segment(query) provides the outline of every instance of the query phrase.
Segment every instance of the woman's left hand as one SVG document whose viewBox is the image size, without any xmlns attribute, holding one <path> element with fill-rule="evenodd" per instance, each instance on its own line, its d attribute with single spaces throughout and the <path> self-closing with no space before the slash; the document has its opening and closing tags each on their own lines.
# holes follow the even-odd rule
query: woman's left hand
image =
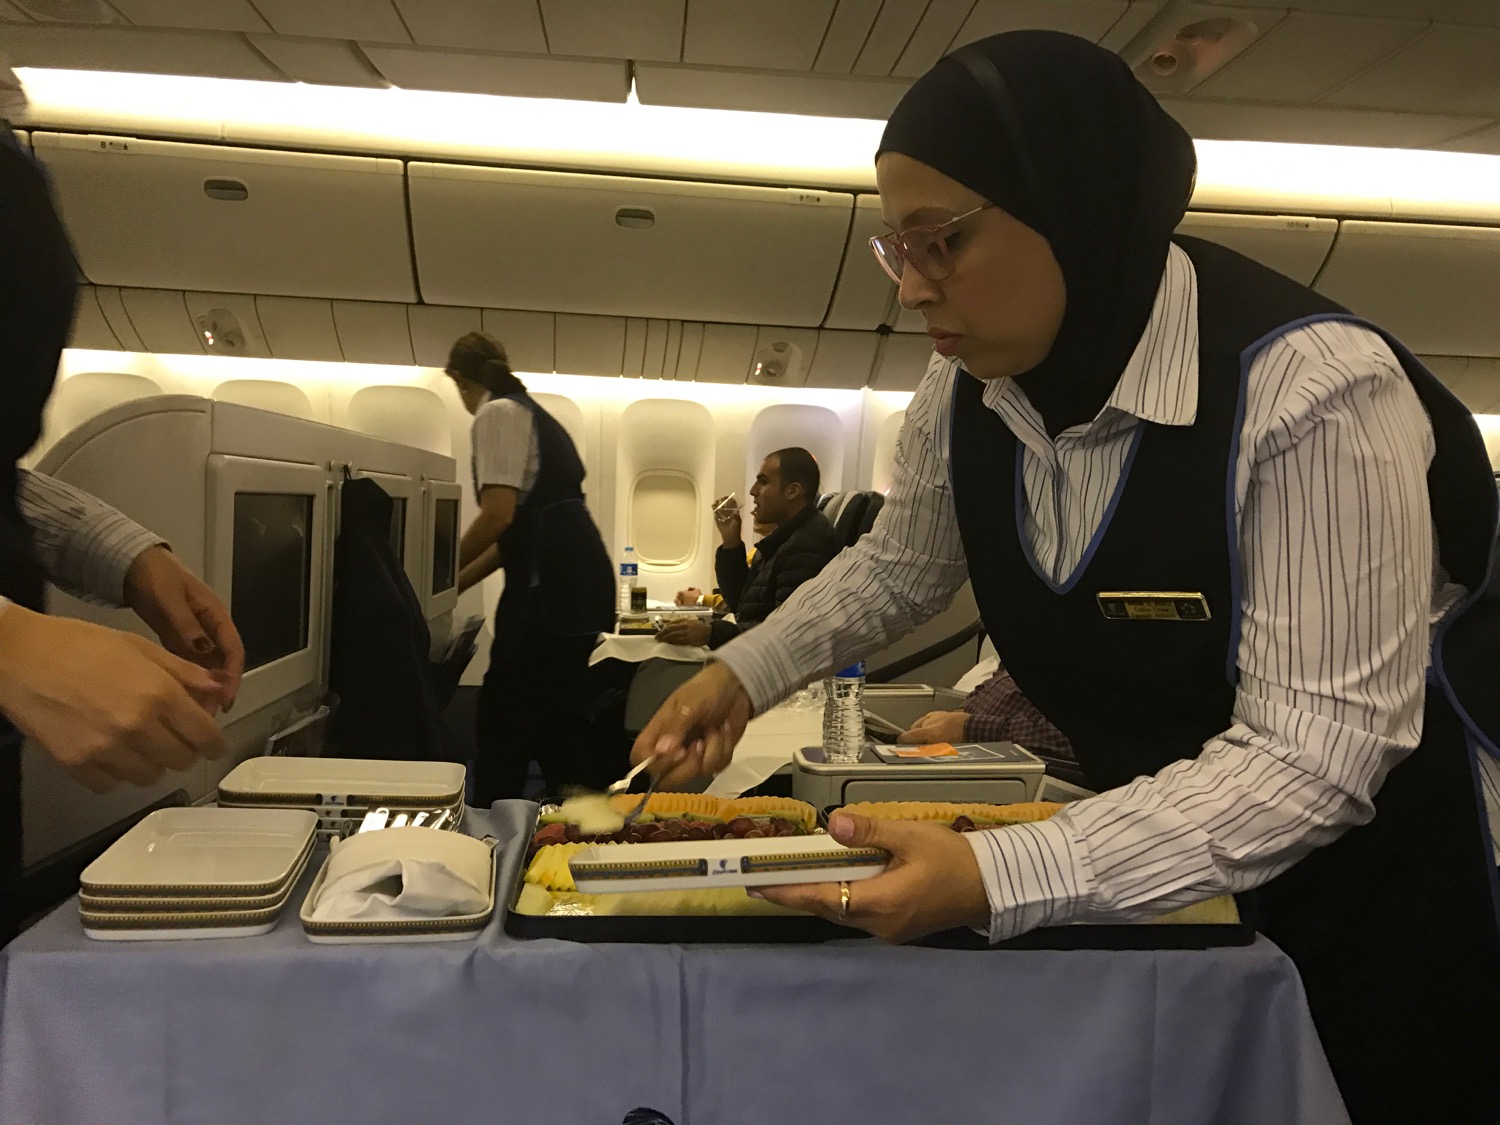
<svg viewBox="0 0 1500 1125">
<path fill-rule="evenodd" d="M 216 593 L 186 567 L 166 547 L 156 546 L 143 551 L 131 564 L 124 583 L 125 603 L 158 635 L 165 650 L 221 675 L 223 710 L 230 710 L 239 688 L 245 660 L 244 645 L 227 609 Z"/>
<path fill-rule="evenodd" d="M 989 927 L 990 907 L 974 853 L 963 835 L 944 824 L 877 820 L 840 812 L 829 817 L 829 834 L 849 847 L 877 847 L 891 853 L 885 872 L 872 878 L 851 882 L 847 917 L 840 919 L 841 893 L 837 882 L 753 888 L 753 894 L 775 903 L 864 929 L 888 942 L 900 943 L 945 930 L 968 926 Z"/>
</svg>

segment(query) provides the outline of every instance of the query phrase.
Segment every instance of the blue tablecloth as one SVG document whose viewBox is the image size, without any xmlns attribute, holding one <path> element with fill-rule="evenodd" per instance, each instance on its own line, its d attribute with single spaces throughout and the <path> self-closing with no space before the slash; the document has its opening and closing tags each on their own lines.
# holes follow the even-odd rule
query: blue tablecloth
<svg viewBox="0 0 1500 1125">
<path fill-rule="evenodd" d="M 1074 1125 L 1296 1125 L 1335 1125 L 1347 1121 L 1311 1024 L 1299 980 L 1288 959 L 1269 942 L 1209 951 L 948 951 L 889 947 L 870 941 L 779 947 L 596 945 L 511 939 L 495 920 L 477 940 L 454 944 L 325 946 L 308 943 L 297 920 L 298 892 L 276 931 L 257 939 L 107 944 L 85 938 L 70 901 L 0 954 L 0 1120 L 9 1125 L 190 1123 L 196 1125 L 485 1121 L 613 1125 L 638 1105 L 658 1109 L 677 1125 L 835 1122 L 928 1125 L 942 1121 Z M 469 827 L 502 838 L 501 887 L 512 879 L 535 806 L 503 801 L 488 813 L 471 810 Z"/>
</svg>

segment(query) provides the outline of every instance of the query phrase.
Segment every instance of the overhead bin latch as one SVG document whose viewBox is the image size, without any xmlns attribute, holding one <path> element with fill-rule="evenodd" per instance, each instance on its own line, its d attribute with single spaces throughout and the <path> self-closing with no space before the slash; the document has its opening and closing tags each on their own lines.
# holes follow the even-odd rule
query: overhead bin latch
<svg viewBox="0 0 1500 1125">
<path fill-rule="evenodd" d="M 651 209 L 642 207 L 624 207 L 617 210 L 615 217 L 615 221 L 618 226 L 631 229 L 649 229 L 653 227 L 655 222 L 655 214 Z"/>
<path fill-rule="evenodd" d="M 227 201 L 243 201 L 249 198 L 248 187 L 241 181 L 233 179 L 206 179 L 204 183 L 204 192 L 211 199 Z"/>
</svg>

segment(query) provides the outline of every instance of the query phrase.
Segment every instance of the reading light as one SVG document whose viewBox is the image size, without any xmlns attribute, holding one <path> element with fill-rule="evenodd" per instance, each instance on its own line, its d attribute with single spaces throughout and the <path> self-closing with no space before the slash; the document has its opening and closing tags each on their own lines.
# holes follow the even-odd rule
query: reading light
<svg viewBox="0 0 1500 1125">
<path fill-rule="evenodd" d="M 229 309 L 214 308 L 197 317 L 195 321 L 207 351 L 217 355 L 240 355 L 245 349 L 245 337 L 237 319 Z"/>
</svg>

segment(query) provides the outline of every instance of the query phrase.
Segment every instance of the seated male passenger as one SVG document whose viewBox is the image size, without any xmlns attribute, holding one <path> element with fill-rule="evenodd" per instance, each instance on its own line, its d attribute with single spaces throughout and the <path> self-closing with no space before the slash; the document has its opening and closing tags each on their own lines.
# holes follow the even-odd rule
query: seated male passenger
<svg viewBox="0 0 1500 1125">
<path fill-rule="evenodd" d="M 839 551 L 834 528 L 816 506 L 821 473 L 813 456 L 803 447 L 787 447 L 765 457 L 750 492 L 753 503 L 751 517 L 755 524 L 775 524 L 775 530 L 758 544 L 754 560 L 748 563 L 741 533 L 740 510 L 727 507 L 715 514 L 722 541 L 715 560 L 716 577 L 727 607 L 735 614 L 737 624 L 723 620 L 678 622 L 666 626 L 657 636 L 665 643 L 704 645 L 716 648 L 770 615 L 802 584 L 816 576 Z"/>
<path fill-rule="evenodd" d="M 919 718 L 900 738 L 901 743 L 922 745 L 938 742 L 1015 742 L 1042 759 L 1049 775 L 1082 787 L 1088 785 L 1067 738 L 1024 696 L 1008 672 L 999 667 L 990 677 L 970 692 L 957 711 L 933 711 Z"/>
<path fill-rule="evenodd" d="M 689 587 L 675 594 L 675 604 L 680 607 L 702 606 L 717 610 L 722 609 L 727 610 L 724 597 L 717 587 L 709 594 L 696 587 Z M 746 554 L 747 565 L 753 564 L 759 543 L 777 529 L 774 523 L 754 522 L 752 528 L 755 544 L 749 548 Z M 738 518 L 737 506 L 725 505 L 727 497 L 715 502 L 714 509 L 716 523 L 726 519 Z"/>
</svg>

